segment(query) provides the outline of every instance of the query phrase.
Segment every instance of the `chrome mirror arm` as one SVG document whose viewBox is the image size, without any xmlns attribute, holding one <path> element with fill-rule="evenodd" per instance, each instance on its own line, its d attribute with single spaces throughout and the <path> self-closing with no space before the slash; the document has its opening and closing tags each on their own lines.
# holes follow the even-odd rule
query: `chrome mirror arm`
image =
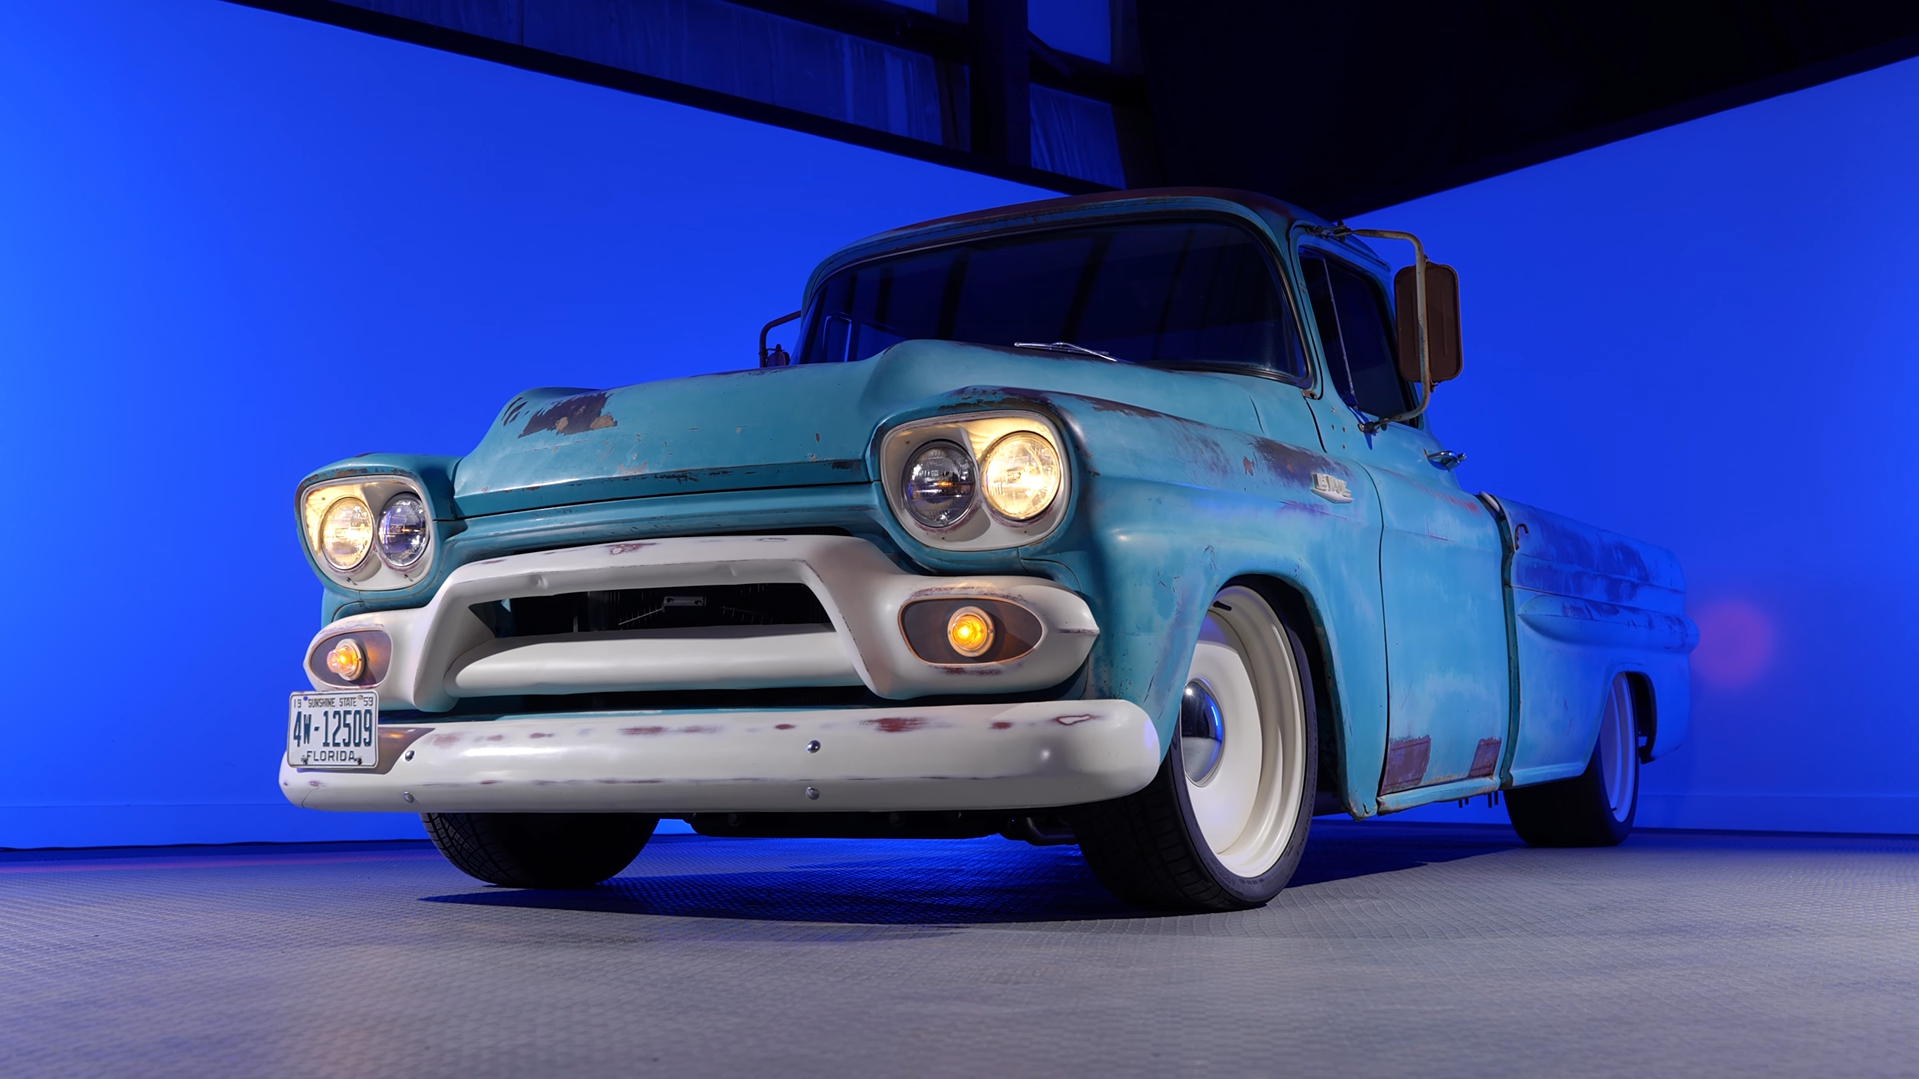
<svg viewBox="0 0 1919 1079">
<path fill-rule="evenodd" d="M 1427 258 L 1420 240 L 1416 235 L 1405 231 L 1373 229 L 1352 229 L 1341 224 L 1330 228 L 1306 226 L 1304 230 L 1313 235 L 1336 240 L 1349 236 L 1404 240 L 1413 244 L 1415 255 L 1415 287 L 1416 331 L 1422 391 L 1421 400 L 1414 409 L 1400 414 L 1366 421 L 1359 424 L 1361 432 L 1370 436 L 1394 422 L 1407 422 L 1423 414 L 1430 402 L 1434 387 L 1431 375 L 1428 347 L 1426 295 L 1427 277 Z"/>
<path fill-rule="evenodd" d="M 789 314 L 773 319 L 762 328 L 759 337 L 759 361 L 762 368 L 770 366 L 787 366 L 791 361 L 791 356 L 776 344 L 771 354 L 767 347 L 767 338 L 771 330 L 779 326 L 796 320 L 802 317 L 804 311 L 796 311 Z M 777 364 L 768 363 L 776 354 L 786 358 Z"/>
</svg>

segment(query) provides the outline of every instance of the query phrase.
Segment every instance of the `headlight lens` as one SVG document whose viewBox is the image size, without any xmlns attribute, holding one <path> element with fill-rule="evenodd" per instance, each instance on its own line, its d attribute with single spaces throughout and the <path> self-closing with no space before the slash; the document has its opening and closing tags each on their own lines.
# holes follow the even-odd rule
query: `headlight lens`
<svg viewBox="0 0 1919 1079">
<path fill-rule="evenodd" d="M 1022 431 L 1007 435 L 992 445 L 983 456 L 981 466 L 985 499 L 995 512 L 1011 521 L 1024 522 L 1040 516 L 1050 507 L 1062 487 L 1062 468 L 1058 452 L 1048 439 L 1035 432 Z"/>
<path fill-rule="evenodd" d="M 937 440 L 928 443 L 913 453 L 906 466 L 902 488 L 902 500 L 914 519 L 929 529 L 947 529 L 961 523 L 969 514 L 975 503 L 976 485 L 973 461 L 965 449 L 950 441 Z"/>
<path fill-rule="evenodd" d="M 319 549 L 325 560 L 338 571 L 347 572 L 354 570 L 364 562 L 373 542 L 374 524 L 372 515 L 365 502 L 355 496 L 336 499 L 324 512 L 319 529 Z"/>
<path fill-rule="evenodd" d="M 419 497 L 411 494 L 399 494 L 388 500 L 381 513 L 378 524 L 378 540 L 380 555 L 388 565 L 397 570 L 404 570 L 417 563 L 426 551 L 430 536 L 430 519 L 424 503 Z"/>
</svg>

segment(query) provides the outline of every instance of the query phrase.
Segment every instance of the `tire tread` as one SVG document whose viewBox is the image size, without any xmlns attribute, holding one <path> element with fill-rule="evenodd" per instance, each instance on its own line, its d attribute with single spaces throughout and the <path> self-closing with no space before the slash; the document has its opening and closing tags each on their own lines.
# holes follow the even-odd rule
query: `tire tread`
<svg viewBox="0 0 1919 1079">
<path fill-rule="evenodd" d="M 430 839 L 448 861 L 467 875 L 495 885 L 526 888 L 584 888 L 616 875 L 631 862 L 653 833 L 658 817 L 633 814 L 519 814 L 425 813 L 420 816 Z"/>
</svg>

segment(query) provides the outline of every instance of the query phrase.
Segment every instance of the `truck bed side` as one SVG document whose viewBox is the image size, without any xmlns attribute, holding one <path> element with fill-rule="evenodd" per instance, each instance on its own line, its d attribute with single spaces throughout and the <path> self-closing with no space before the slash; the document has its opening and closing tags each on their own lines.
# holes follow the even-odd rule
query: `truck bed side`
<svg viewBox="0 0 1919 1079">
<path fill-rule="evenodd" d="M 1684 739 L 1689 711 L 1689 654 L 1697 640 L 1697 629 L 1684 614 L 1684 577 L 1672 552 L 1518 502 L 1488 498 L 1502 518 L 1511 640 L 1517 675 L 1517 735 L 1509 770 L 1514 786 L 1581 774 L 1591 756 L 1605 694 L 1616 674 L 1632 674 L 1636 690 L 1644 760 L 1661 755 Z"/>
</svg>

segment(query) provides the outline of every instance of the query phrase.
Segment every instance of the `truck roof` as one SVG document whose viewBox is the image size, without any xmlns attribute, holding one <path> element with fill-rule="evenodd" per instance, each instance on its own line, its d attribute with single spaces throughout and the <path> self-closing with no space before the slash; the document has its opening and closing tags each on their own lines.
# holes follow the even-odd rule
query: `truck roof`
<svg viewBox="0 0 1919 1079">
<path fill-rule="evenodd" d="M 1171 211 L 1224 212 L 1256 222 L 1263 219 L 1283 233 L 1296 221 L 1325 226 L 1331 223 L 1307 210 L 1263 194 L 1233 189 L 1192 187 L 1117 191 L 1034 201 L 957 214 L 888 230 L 849 244 L 823 259 L 808 278 L 802 300 L 810 296 L 825 277 L 847 265 L 893 252 L 923 246 L 933 246 L 991 232 L 1059 226 L 1144 211 L 1159 212 Z"/>
</svg>

